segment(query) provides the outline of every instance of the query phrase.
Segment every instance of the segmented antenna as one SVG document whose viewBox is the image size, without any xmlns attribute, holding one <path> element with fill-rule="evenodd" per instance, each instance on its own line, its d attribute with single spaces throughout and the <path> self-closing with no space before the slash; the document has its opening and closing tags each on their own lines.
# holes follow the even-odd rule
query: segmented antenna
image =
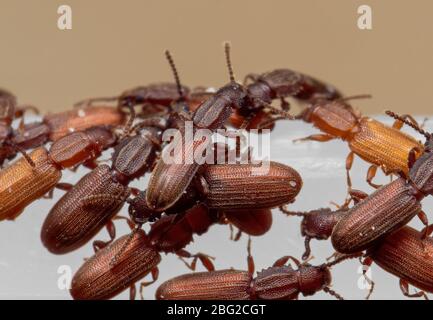
<svg viewBox="0 0 433 320">
<path fill-rule="evenodd" d="M 171 54 L 169 50 L 166 50 L 165 53 L 167 59 L 172 70 L 175 80 L 178 92 L 180 97 L 183 98 L 184 98 L 184 93 L 181 84 L 178 72 Z"/>
<path fill-rule="evenodd" d="M 225 42 L 224 44 L 225 50 L 226 63 L 228 68 L 230 79 L 231 82 L 235 82 L 235 79 L 233 70 L 231 62 L 230 53 L 230 44 L 229 42 Z"/>
<path fill-rule="evenodd" d="M 416 124 L 409 120 L 389 110 L 385 111 L 385 113 L 389 116 L 404 123 L 412 128 L 418 132 L 426 137 L 426 139 L 430 139 L 431 138 L 431 134 L 422 129 Z"/>
<path fill-rule="evenodd" d="M 136 117 L 136 113 L 134 107 L 130 104 L 128 104 L 124 107 L 128 108 L 130 115 L 129 113 L 129 118 L 127 123 L 126 123 L 124 128 L 123 130 L 124 136 L 126 136 L 130 134 L 133 123 Z"/>
<path fill-rule="evenodd" d="M 350 254 L 344 255 L 335 259 L 335 260 L 329 263 L 324 264 L 323 266 L 330 268 L 331 267 L 342 262 L 343 261 L 350 259 L 357 258 L 361 256 L 362 256 L 362 252 L 360 253 Z"/>
</svg>

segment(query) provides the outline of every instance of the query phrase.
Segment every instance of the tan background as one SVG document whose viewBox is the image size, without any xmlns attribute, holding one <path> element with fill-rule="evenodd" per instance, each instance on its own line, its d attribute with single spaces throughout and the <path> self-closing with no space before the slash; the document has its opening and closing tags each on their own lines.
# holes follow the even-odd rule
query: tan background
<svg viewBox="0 0 433 320">
<path fill-rule="evenodd" d="M 130 87 L 155 81 L 171 80 L 171 75 L 163 54 L 164 48 L 170 48 L 174 54 L 184 83 L 190 85 L 210 85 L 219 86 L 228 81 L 222 51 L 222 41 L 232 41 L 235 71 L 239 80 L 248 72 L 262 72 L 281 67 L 302 71 L 333 83 L 347 94 L 372 93 L 375 99 L 356 103 L 367 113 L 380 113 L 387 107 L 402 112 L 432 114 L 433 34 L 432 21 L 433 1 L 357 1 L 339 0 L 325 1 L 317 0 L 245 1 L 223 0 L 146 1 L 130 0 L 119 1 L 49 0 L 40 1 L 0 0 L 0 32 L 1 50 L 0 85 L 14 91 L 22 102 L 33 103 L 45 110 L 53 111 L 68 108 L 74 102 L 85 97 L 117 94 Z M 357 28 L 357 7 L 361 4 L 370 4 L 373 10 L 373 31 L 362 31 Z M 57 7 L 62 4 L 71 5 L 73 12 L 73 31 L 61 31 L 57 29 Z"/>
</svg>

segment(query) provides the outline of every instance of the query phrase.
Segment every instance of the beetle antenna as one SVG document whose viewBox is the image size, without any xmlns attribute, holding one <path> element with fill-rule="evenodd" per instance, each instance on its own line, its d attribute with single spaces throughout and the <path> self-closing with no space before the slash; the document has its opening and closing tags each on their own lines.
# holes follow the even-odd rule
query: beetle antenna
<svg viewBox="0 0 433 320">
<path fill-rule="evenodd" d="M 346 260 L 347 260 L 359 257 L 363 255 L 362 251 L 361 253 L 360 251 L 359 253 L 343 255 L 339 257 L 338 257 L 333 261 L 329 263 L 323 264 L 323 266 L 329 268 Z"/>
<path fill-rule="evenodd" d="M 169 64 L 172 70 L 175 80 L 178 92 L 181 99 L 184 99 L 184 95 L 183 88 L 182 88 L 178 72 L 171 54 L 169 50 L 165 50 L 165 54 Z"/>
<path fill-rule="evenodd" d="M 230 48 L 231 50 L 230 44 L 229 42 L 225 42 L 224 45 L 225 50 L 226 64 L 229 72 L 230 80 L 231 82 L 235 82 L 234 72 L 233 71 L 230 54 Z"/>
<path fill-rule="evenodd" d="M 288 210 L 286 205 L 279 207 L 280 211 L 281 211 L 285 214 L 291 216 L 295 216 L 304 217 L 307 213 L 308 212 L 292 211 Z"/>
<path fill-rule="evenodd" d="M 421 134 L 425 136 L 428 141 L 431 138 L 431 134 L 427 132 L 421 128 L 416 124 L 411 121 L 406 119 L 405 117 L 401 116 L 396 113 L 389 110 L 385 111 L 385 113 L 389 116 L 395 119 L 400 121 L 409 126 Z"/>
<path fill-rule="evenodd" d="M 368 94 L 359 94 L 361 95 L 356 95 L 344 97 L 337 99 L 337 101 L 345 102 L 346 101 L 358 99 L 371 99 L 372 97 L 372 95 Z"/>
<path fill-rule="evenodd" d="M 134 108 L 129 102 L 128 104 L 123 107 L 126 107 L 129 111 L 129 118 L 127 122 L 124 127 L 123 132 L 123 136 L 126 136 L 130 134 L 133 123 L 136 117 L 136 113 Z"/>
<path fill-rule="evenodd" d="M 328 287 L 324 287 L 323 290 L 325 292 L 333 296 L 337 299 L 340 300 L 344 300 L 344 299 L 341 295 L 337 293 L 333 290 Z"/>
</svg>

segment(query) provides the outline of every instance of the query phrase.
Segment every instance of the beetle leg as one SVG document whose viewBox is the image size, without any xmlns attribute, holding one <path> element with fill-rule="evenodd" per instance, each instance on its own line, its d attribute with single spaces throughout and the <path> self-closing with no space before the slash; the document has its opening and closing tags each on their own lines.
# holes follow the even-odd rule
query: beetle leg
<svg viewBox="0 0 433 320">
<path fill-rule="evenodd" d="M 429 300 L 429 299 L 425 292 L 423 291 L 416 292 L 412 294 L 409 293 L 409 285 L 407 281 L 402 279 L 401 278 L 399 282 L 400 288 L 404 296 L 411 298 L 415 298 L 424 297 L 424 299 Z"/>
<path fill-rule="evenodd" d="M 311 249 L 310 245 L 311 237 L 307 236 L 305 236 L 304 244 L 305 246 L 305 251 L 302 256 L 302 260 L 304 260 L 308 259 L 311 253 Z"/>
<path fill-rule="evenodd" d="M 242 230 L 240 229 L 238 229 L 238 231 L 234 237 L 233 241 L 239 241 L 242 235 Z"/>
<path fill-rule="evenodd" d="M 335 137 L 328 134 L 315 134 L 302 138 L 294 139 L 293 142 L 309 141 L 326 142 L 335 139 Z"/>
<path fill-rule="evenodd" d="M 350 171 L 352 167 L 354 159 L 354 153 L 351 151 L 348 155 L 346 159 L 346 173 L 347 183 L 349 191 L 349 193 L 352 186 L 352 184 L 350 175 Z"/>
<path fill-rule="evenodd" d="M 127 217 L 116 215 L 118 216 L 113 217 L 112 220 L 125 220 L 128 225 L 128 227 L 132 230 L 134 229 L 136 225 L 132 220 Z"/>
<path fill-rule="evenodd" d="M 135 284 L 132 284 L 130 287 L 129 293 L 130 291 L 129 298 L 131 300 L 135 300 L 136 296 L 136 289 Z"/>
<path fill-rule="evenodd" d="M 374 165 L 371 165 L 368 170 L 367 172 L 367 176 L 366 180 L 369 185 L 376 189 L 380 188 L 382 186 L 380 185 L 374 184 L 372 181 L 376 175 L 378 166 Z"/>
<path fill-rule="evenodd" d="M 140 296 L 141 300 L 144 300 L 144 296 L 143 291 L 144 293 L 144 288 L 152 284 L 158 280 L 159 275 L 159 271 L 158 267 L 154 267 L 151 271 L 152 280 L 147 282 L 141 282 L 140 285 Z"/>
<path fill-rule="evenodd" d="M 411 169 L 416 161 L 416 152 L 420 150 L 419 149 L 415 147 L 410 150 L 408 156 L 408 168 Z"/>
<path fill-rule="evenodd" d="M 72 189 L 74 185 L 73 185 L 69 183 L 57 183 L 55 186 L 55 188 L 60 189 L 58 190 L 68 191 Z"/>
<path fill-rule="evenodd" d="M 106 228 L 110 238 L 111 239 L 107 241 L 95 240 L 93 243 L 93 248 L 95 252 L 96 254 L 96 252 L 110 244 L 116 237 L 116 231 L 114 223 L 113 223 L 111 219 L 106 225 Z"/>
<path fill-rule="evenodd" d="M 355 204 L 368 197 L 368 194 L 360 190 L 356 189 L 352 189 L 348 191 L 351 198 L 354 202 Z"/>
<path fill-rule="evenodd" d="M 422 237 L 423 241 L 428 236 L 428 232 L 429 228 L 428 229 L 429 223 L 428 225 L 428 220 L 427 216 L 424 211 L 420 210 L 417 214 L 418 217 L 424 225 L 425 226 L 424 231 Z"/>
<path fill-rule="evenodd" d="M 213 264 L 211 260 L 214 260 L 215 258 L 202 253 L 192 254 L 187 251 L 183 249 L 176 251 L 176 253 L 179 257 L 190 270 L 195 271 L 197 262 L 199 260 L 205 268 L 209 271 L 214 271 L 215 269 Z M 186 262 L 184 258 L 191 258 L 193 259 L 191 263 Z"/>
<path fill-rule="evenodd" d="M 284 97 L 280 97 L 280 106 L 282 110 L 286 111 L 290 111 L 290 103 L 286 101 Z"/>
<path fill-rule="evenodd" d="M 367 257 L 362 261 L 360 256 L 360 261 L 363 266 L 363 276 L 365 280 L 369 283 L 370 287 L 369 291 L 365 299 L 368 300 L 373 292 L 374 287 L 375 285 L 374 281 L 367 276 L 367 272 L 368 270 L 371 266 L 374 260 L 369 257 Z"/>
<path fill-rule="evenodd" d="M 247 260 L 248 272 L 251 277 L 253 277 L 255 270 L 255 266 L 254 259 L 251 253 L 251 238 L 249 235 L 248 239 L 247 248 Z"/>
<path fill-rule="evenodd" d="M 406 114 L 405 114 L 400 117 L 403 119 L 409 119 L 412 123 L 418 127 L 419 127 L 419 125 L 417 121 L 410 115 Z M 402 128 L 403 124 L 404 123 L 400 120 L 395 120 L 392 126 L 395 129 L 400 130 Z"/>
<path fill-rule="evenodd" d="M 292 256 L 284 256 L 275 261 L 275 264 L 274 262 L 273 267 L 279 267 L 283 266 L 290 260 L 294 262 L 298 268 L 302 265 L 301 264 L 300 261 Z"/>
<path fill-rule="evenodd" d="M 325 292 L 333 296 L 339 300 L 344 300 L 344 299 L 341 295 L 337 293 L 333 290 L 328 287 L 324 287 L 323 290 Z"/>
</svg>

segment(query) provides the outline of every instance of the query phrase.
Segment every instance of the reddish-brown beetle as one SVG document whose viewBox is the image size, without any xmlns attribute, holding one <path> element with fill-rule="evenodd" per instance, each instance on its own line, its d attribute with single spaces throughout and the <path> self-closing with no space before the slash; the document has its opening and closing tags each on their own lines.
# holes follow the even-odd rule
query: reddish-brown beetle
<svg viewBox="0 0 433 320">
<path fill-rule="evenodd" d="M 338 222 L 333 231 L 331 239 L 334 247 L 338 252 L 345 253 L 352 253 L 367 249 L 371 246 L 378 240 L 384 237 L 408 223 L 417 214 L 424 224 L 428 225 L 427 218 L 421 207 L 421 200 L 428 195 L 433 194 L 433 141 L 432 136 L 408 120 L 398 117 L 398 119 L 417 129 L 420 133 L 426 136 L 426 141 L 423 155 L 416 160 L 415 152 L 410 152 L 408 161 L 410 170 L 407 177 L 402 177 L 382 187 L 349 210 L 345 216 Z"/>
<path fill-rule="evenodd" d="M 430 237 L 425 238 L 423 233 L 419 232 L 411 227 L 405 226 L 387 237 L 367 250 L 365 259 L 363 264 L 369 266 L 374 262 L 388 272 L 400 278 L 400 287 L 403 294 L 408 297 L 421 297 L 428 298 L 425 292 L 433 293 L 433 239 Z M 423 290 L 415 293 L 409 293 L 409 284 Z M 427 230 L 431 233 L 431 227 Z"/>
<path fill-rule="evenodd" d="M 28 155 L 24 152 L 24 157 L 13 163 L 8 167 L 0 171 L 0 220 L 9 219 L 15 219 L 24 209 L 28 205 L 53 189 L 56 185 L 60 188 L 69 188 L 67 184 L 58 184 L 61 177 L 61 171 L 65 168 L 75 166 L 82 163 L 87 162 L 99 156 L 103 150 L 115 143 L 116 139 L 111 130 L 103 127 L 95 127 L 83 132 L 76 132 L 59 140 L 52 145 L 49 152 L 43 147 L 38 148 Z"/>
<path fill-rule="evenodd" d="M 414 138 L 400 131 L 402 124 L 401 120 L 397 119 L 391 128 L 369 117 L 363 117 L 348 104 L 345 102 L 349 99 L 358 98 L 364 96 L 359 96 L 332 101 L 320 99 L 315 102 L 297 117 L 311 123 L 325 134 L 315 134 L 298 140 L 309 140 L 323 142 L 338 138 L 348 142 L 350 150 L 351 150 L 346 160 L 347 181 L 349 188 L 351 187 L 350 170 L 351 169 L 355 154 L 366 161 L 372 164 L 367 173 L 366 181 L 375 188 L 380 187 L 372 182 L 378 167 L 382 168 L 385 174 L 398 173 L 402 172 L 408 175 L 409 169 L 407 161 L 410 152 L 414 153 L 416 159 L 423 153 L 424 147 Z M 402 119 L 410 118 L 415 124 L 416 122 L 412 117 L 405 115 Z"/>
<path fill-rule="evenodd" d="M 133 136 L 127 136 L 121 139 L 115 148 L 112 158 L 112 166 L 104 165 L 99 166 L 85 176 L 58 201 L 48 214 L 42 228 L 41 239 L 47 249 L 56 254 L 63 254 L 71 251 L 85 244 L 106 225 L 111 239 L 115 239 L 115 231 L 111 219 L 121 208 L 131 192 L 136 194 L 138 191 L 128 186 L 131 181 L 140 177 L 151 168 L 155 159 L 160 146 L 160 134 L 161 128 L 152 127 L 140 128 L 141 123 L 131 129 L 127 127 L 124 132 L 138 132 Z M 135 114 L 131 108 L 132 115 L 130 125 Z"/>
<path fill-rule="evenodd" d="M 297 259 L 291 256 L 286 256 L 277 260 L 272 267 L 262 270 L 254 279 L 254 264 L 249 249 L 248 261 L 249 271 L 242 271 L 233 269 L 182 275 L 169 280 L 160 285 L 156 293 L 156 299 L 175 300 L 179 299 L 192 300 L 247 300 L 252 299 L 275 300 L 288 300 L 297 299 L 301 293 L 306 297 L 322 290 L 339 299 L 344 299 L 330 288 L 331 280 L 330 267 L 347 259 L 359 256 L 359 254 L 337 258 L 332 262 L 317 266 L 313 266 L 305 262 L 301 264 Z M 289 265 L 285 265 L 291 259 L 297 266 L 296 270 Z"/>
<path fill-rule="evenodd" d="M 153 224 L 148 236 L 140 227 L 135 227 L 133 232 L 120 238 L 96 252 L 94 256 L 85 262 L 75 275 L 72 281 L 71 294 L 74 299 L 109 299 L 126 289 L 130 288 L 130 299 L 135 298 L 135 288 L 134 283 L 151 272 L 153 278 L 152 282 L 145 282 L 140 285 L 140 293 L 143 298 L 142 289 L 158 279 L 158 265 L 161 259 L 160 252 L 173 252 L 183 258 L 193 258 L 192 264 L 185 264 L 194 270 L 198 258 L 208 270 L 213 270 L 213 265 L 209 257 L 203 253 L 191 254 L 183 249 L 192 239 L 192 233 L 204 233 L 212 222 L 209 217 L 204 206 L 197 206 L 192 209 L 176 224 L 172 224 L 173 217 L 166 217 Z M 130 227 L 134 227 L 132 221 Z"/>
</svg>

